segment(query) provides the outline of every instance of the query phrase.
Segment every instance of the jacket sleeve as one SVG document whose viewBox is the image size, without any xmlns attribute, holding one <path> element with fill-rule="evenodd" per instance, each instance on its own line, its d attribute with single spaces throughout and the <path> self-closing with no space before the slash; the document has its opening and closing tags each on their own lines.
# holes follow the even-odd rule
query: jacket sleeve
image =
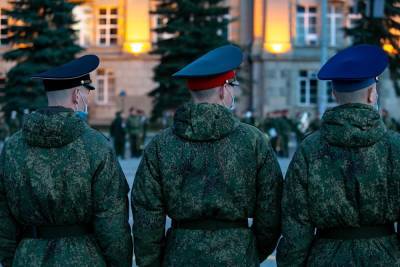
<svg viewBox="0 0 400 267">
<path fill-rule="evenodd" d="M 141 267 L 152 266 L 161 266 L 165 240 L 165 222 L 166 216 L 165 207 L 163 201 L 162 188 L 160 182 L 160 174 L 158 166 L 156 142 L 152 141 L 146 148 L 144 155 L 137 171 L 131 197 L 134 222 L 133 227 L 134 245 L 135 256 L 137 265 Z"/>
<path fill-rule="evenodd" d="M 11 214 L 6 199 L 4 184 L 4 180 L 5 156 L 5 148 L 0 156 L 0 262 L 4 267 L 8 267 L 12 265 L 13 258 L 16 250 L 17 244 L 17 239 L 18 227 L 17 223 Z"/>
<path fill-rule="evenodd" d="M 286 175 L 284 189 L 282 204 L 282 212 L 283 216 L 282 223 L 282 238 L 278 246 L 277 257 L 277 262 L 279 266 L 288 266 L 292 267 L 301 266 L 306 266 L 308 254 L 314 238 L 314 227 L 311 222 L 308 209 L 307 196 L 307 164 L 300 148 L 296 153 L 290 165 Z"/>
<path fill-rule="evenodd" d="M 93 183 L 94 211 L 94 230 L 95 236 L 103 253 L 108 266 L 121 266 L 131 267 L 132 263 L 132 238 L 129 223 L 129 210 L 128 197 L 129 187 L 121 168 L 114 154 L 110 148 L 96 172 Z"/>
<path fill-rule="evenodd" d="M 263 136 L 262 141 L 258 146 L 259 151 L 257 152 L 258 164 L 256 183 L 257 188 L 256 205 L 252 229 L 256 237 L 258 253 L 260 262 L 264 261 L 274 250 L 280 236 L 281 214 L 281 203 L 283 179 L 279 164 L 275 155 L 271 147 L 268 143 L 267 139 Z"/>
</svg>

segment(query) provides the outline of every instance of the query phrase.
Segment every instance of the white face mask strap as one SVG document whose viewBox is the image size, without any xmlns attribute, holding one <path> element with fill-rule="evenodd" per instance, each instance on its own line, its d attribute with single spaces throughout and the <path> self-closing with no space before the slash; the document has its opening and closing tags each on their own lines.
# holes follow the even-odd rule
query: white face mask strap
<svg viewBox="0 0 400 267">
<path fill-rule="evenodd" d="M 88 109 L 88 104 L 84 97 L 82 95 L 79 89 L 78 88 L 78 93 L 81 98 L 83 102 L 85 107 L 84 108 L 84 112 L 87 113 Z"/>
<path fill-rule="evenodd" d="M 227 108 L 231 110 L 233 110 L 235 107 L 235 99 L 232 92 L 230 91 L 232 90 L 228 90 L 231 97 L 231 105 L 228 107 Z M 224 104 L 226 107 L 225 103 Z"/>
<path fill-rule="evenodd" d="M 78 102 L 77 102 L 75 103 L 74 104 L 74 111 L 77 112 L 79 108 L 78 106 Z M 78 93 L 79 91 L 79 89 L 76 89 L 76 94 L 80 94 Z"/>
</svg>

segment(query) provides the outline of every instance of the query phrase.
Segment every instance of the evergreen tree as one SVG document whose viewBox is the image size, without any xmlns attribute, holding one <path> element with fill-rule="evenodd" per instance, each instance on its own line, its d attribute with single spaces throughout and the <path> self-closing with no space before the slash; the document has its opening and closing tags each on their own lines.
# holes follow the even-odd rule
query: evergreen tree
<svg viewBox="0 0 400 267">
<path fill-rule="evenodd" d="M 397 96 L 400 96 L 400 85 L 399 81 L 400 75 L 400 49 L 399 45 L 400 23 L 398 17 L 400 14 L 400 0 L 386 0 L 384 10 L 384 18 L 378 18 L 374 17 L 373 5 L 371 0 L 359 0 L 357 3 L 357 10 L 361 15 L 361 19 L 358 20 L 353 28 L 349 28 L 345 29 L 346 34 L 351 37 L 353 41 L 353 45 L 369 43 L 380 46 L 389 52 L 389 68 L 390 74 Z"/>
<path fill-rule="evenodd" d="M 227 38 L 227 28 L 229 21 L 226 16 L 229 12 L 229 8 L 223 5 L 224 0 L 153 0 L 156 5 L 156 10 L 151 14 L 157 17 L 159 25 L 154 31 L 158 34 L 159 38 L 152 53 L 160 56 L 160 64 L 154 69 L 155 73 L 154 80 L 158 85 L 150 94 L 153 98 L 154 107 L 153 110 L 153 119 L 160 117 L 165 110 L 174 109 L 190 99 L 190 95 L 183 80 L 171 78 L 171 75 L 187 64 L 199 57 L 203 54 L 217 47 L 228 43 Z"/>
<path fill-rule="evenodd" d="M 0 100 L 3 104 L 3 111 L 8 115 L 12 109 L 20 112 L 24 109 L 36 109 L 45 105 L 47 102 L 42 82 L 30 79 L 31 75 L 65 63 L 73 59 L 77 53 L 81 51 L 81 47 L 75 44 L 76 36 L 75 31 L 71 28 L 75 22 L 73 16 L 72 11 L 76 3 L 66 0 L 16 0 L 10 1 L 11 7 L 6 13 L 13 22 L 9 28 L 10 36 L 8 40 L 13 49 L 2 55 L 5 60 L 16 62 L 16 64 L 7 74 L 6 84 L 3 90 L 3 95 Z"/>
</svg>

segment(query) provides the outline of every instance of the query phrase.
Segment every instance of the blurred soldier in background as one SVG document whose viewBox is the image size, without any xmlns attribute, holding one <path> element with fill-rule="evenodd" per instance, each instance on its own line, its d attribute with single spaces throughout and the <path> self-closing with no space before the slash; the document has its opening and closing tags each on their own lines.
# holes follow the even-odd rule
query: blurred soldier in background
<svg viewBox="0 0 400 267">
<path fill-rule="evenodd" d="M 244 114 L 243 119 L 242 117 L 242 122 L 245 123 L 249 124 L 250 125 L 255 126 L 255 119 L 252 111 L 251 110 L 247 110 Z"/>
<path fill-rule="evenodd" d="M 144 149 L 145 144 L 147 135 L 148 119 L 144 111 L 140 109 L 137 110 L 137 111 L 141 119 L 141 124 L 142 134 L 140 139 L 141 141 L 140 146 L 140 150 L 143 151 Z"/>
<path fill-rule="evenodd" d="M 141 117 L 136 110 L 132 107 L 129 111 L 129 115 L 127 119 L 126 126 L 126 131 L 129 137 L 130 147 L 131 157 L 138 157 L 142 154 L 141 153 L 140 149 L 142 141 L 141 137 L 142 131 L 142 124 Z"/>
<path fill-rule="evenodd" d="M 125 141 L 126 143 L 125 135 L 125 131 L 124 122 L 122 116 L 122 112 L 120 111 L 116 113 L 116 116 L 112 123 L 110 127 L 110 135 L 112 138 L 116 154 L 120 159 L 124 159 L 125 155 Z"/>
<path fill-rule="evenodd" d="M 163 112 L 162 123 L 162 125 L 164 129 L 172 126 L 173 124 L 173 120 L 175 111 L 173 110 L 167 110 Z"/>
<path fill-rule="evenodd" d="M 397 121 L 393 118 L 390 115 L 387 109 L 382 109 L 382 117 L 383 121 L 385 124 L 386 128 L 391 130 L 398 131 L 400 130 L 398 127 L 399 125 Z"/>
<path fill-rule="evenodd" d="M 307 135 L 312 133 L 320 129 L 322 121 L 321 123 L 321 120 L 319 114 L 317 114 L 315 118 L 311 121 L 305 134 Z"/>
</svg>

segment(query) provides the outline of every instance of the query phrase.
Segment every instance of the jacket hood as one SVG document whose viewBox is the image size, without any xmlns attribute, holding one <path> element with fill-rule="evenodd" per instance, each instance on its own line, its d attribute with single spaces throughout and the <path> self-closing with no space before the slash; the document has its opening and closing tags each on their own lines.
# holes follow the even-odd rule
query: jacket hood
<svg viewBox="0 0 400 267">
<path fill-rule="evenodd" d="M 86 126 L 85 122 L 79 118 L 74 114 L 73 110 L 61 107 L 50 107 L 41 109 L 26 116 L 23 123 L 22 132 L 23 136 L 27 143 L 31 146 L 47 148 L 59 147 L 64 146 L 72 142 L 80 136 L 82 135 Z"/>
<path fill-rule="evenodd" d="M 373 145 L 381 139 L 386 134 L 386 128 L 378 112 L 371 106 L 364 104 L 353 103 L 351 104 L 346 104 L 338 106 L 325 112 L 322 119 L 321 133 L 322 137 L 326 139 L 329 144 L 345 147 L 364 147 Z"/>
<path fill-rule="evenodd" d="M 184 105 L 176 111 L 174 119 L 173 132 L 178 136 L 182 138 L 194 141 L 208 141 L 221 139 L 228 135 L 236 129 L 240 123 L 228 109 L 218 104 L 210 104 L 206 103 L 196 104 L 190 103 Z"/>
</svg>

